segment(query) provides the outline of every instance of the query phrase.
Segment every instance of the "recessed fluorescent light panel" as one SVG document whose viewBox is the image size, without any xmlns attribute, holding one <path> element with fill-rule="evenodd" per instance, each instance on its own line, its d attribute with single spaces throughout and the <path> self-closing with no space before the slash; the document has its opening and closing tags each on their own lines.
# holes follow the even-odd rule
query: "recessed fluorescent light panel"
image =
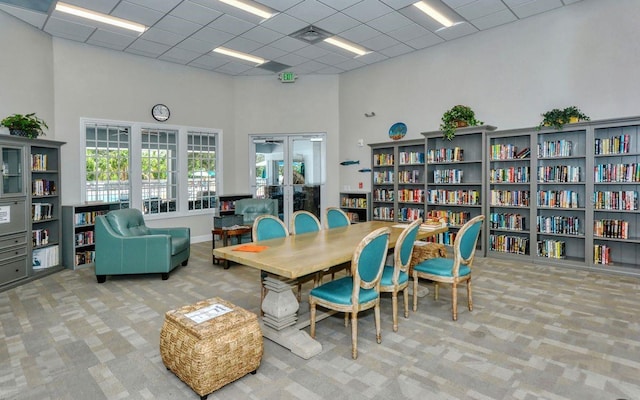
<svg viewBox="0 0 640 400">
<path fill-rule="evenodd" d="M 452 26 L 455 24 L 451 20 L 444 15 L 433 7 L 424 1 L 420 1 L 413 4 L 417 8 L 447 28 Z"/>
<path fill-rule="evenodd" d="M 221 2 L 253 14 L 265 19 L 271 18 L 276 13 L 270 9 L 262 5 L 250 0 L 218 0 Z"/>
<path fill-rule="evenodd" d="M 87 19 L 135 31 L 141 33 L 146 31 L 147 27 L 143 25 L 123 19 L 96 12 L 61 2 L 56 3 L 55 10 Z"/>
<path fill-rule="evenodd" d="M 339 37 L 335 36 L 324 39 L 324 41 L 332 45 L 339 47 L 343 49 L 354 53 L 360 56 L 370 53 L 364 48 Z"/>
<path fill-rule="evenodd" d="M 223 47 L 219 47 L 213 50 L 213 52 L 237 58 L 254 63 L 259 65 L 264 63 L 268 60 L 263 59 L 259 57 L 244 53 Z"/>
</svg>

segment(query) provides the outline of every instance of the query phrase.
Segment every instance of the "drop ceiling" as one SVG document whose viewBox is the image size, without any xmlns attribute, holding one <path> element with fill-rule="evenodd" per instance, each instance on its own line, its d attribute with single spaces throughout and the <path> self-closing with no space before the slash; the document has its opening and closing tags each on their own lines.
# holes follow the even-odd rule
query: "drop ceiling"
<svg viewBox="0 0 640 400">
<path fill-rule="evenodd" d="M 277 12 L 275 16 L 266 20 L 222 3 L 217 0 L 64 0 L 69 4 L 140 23 L 150 27 L 141 34 L 68 15 L 55 10 L 55 0 L 0 0 L 0 10 L 18 18 L 53 36 L 133 54 L 237 76 L 276 74 L 280 70 L 292 71 L 299 75 L 310 74 L 338 74 L 433 46 L 468 35 L 567 6 L 581 0 L 433 0 L 457 14 L 456 25 L 446 29 L 411 5 L 418 0 L 256 0 Z M 368 54 L 359 57 L 322 41 L 311 43 L 289 36 L 310 26 L 348 40 L 370 50 Z M 215 48 L 220 46 L 255 55 L 270 61 L 267 68 L 260 68 L 254 64 L 211 52 Z"/>
</svg>

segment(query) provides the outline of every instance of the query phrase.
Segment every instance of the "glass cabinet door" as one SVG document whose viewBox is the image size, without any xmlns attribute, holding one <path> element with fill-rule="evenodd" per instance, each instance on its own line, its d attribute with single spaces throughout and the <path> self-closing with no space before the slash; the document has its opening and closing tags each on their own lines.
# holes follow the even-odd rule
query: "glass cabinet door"
<svg viewBox="0 0 640 400">
<path fill-rule="evenodd" d="M 24 185 L 23 172 L 24 168 L 23 163 L 23 149 L 21 148 L 3 147 L 1 159 L 2 163 L 2 195 L 9 195 L 24 194 Z"/>
</svg>

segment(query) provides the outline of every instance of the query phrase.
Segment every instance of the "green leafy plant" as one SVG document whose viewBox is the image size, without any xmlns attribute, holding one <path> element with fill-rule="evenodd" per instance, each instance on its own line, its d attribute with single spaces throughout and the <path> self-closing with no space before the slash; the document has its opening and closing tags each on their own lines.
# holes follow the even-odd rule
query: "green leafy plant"
<svg viewBox="0 0 640 400">
<path fill-rule="evenodd" d="M 36 116 L 35 113 L 30 113 L 25 115 L 19 114 L 14 114 L 3 119 L 0 123 L 0 125 L 9 129 L 10 133 L 14 135 L 25 136 L 29 138 L 36 138 L 41 135 L 45 135 L 43 129 L 48 127 L 45 121 Z"/>
<path fill-rule="evenodd" d="M 463 105 L 456 105 L 444 113 L 442 117 L 442 124 L 439 126 L 443 133 L 443 137 L 448 140 L 452 140 L 455 136 L 455 132 L 458 127 L 483 125 L 483 122 L 476 119 L 474 111 L 470 107 Z"/>
<path fill-rule="evenodd" d="M 575 106 L 570 106 L 564 109 L 553 109 L 542 114 L 543 119 L 537 128 L 539 130 L 545 127 L 552 127 L 557 130 L 561 130 L 565 124 L 580 121 L 589 121 L 590 117 L 581 112 L 582 111 Z"/>
</svg>

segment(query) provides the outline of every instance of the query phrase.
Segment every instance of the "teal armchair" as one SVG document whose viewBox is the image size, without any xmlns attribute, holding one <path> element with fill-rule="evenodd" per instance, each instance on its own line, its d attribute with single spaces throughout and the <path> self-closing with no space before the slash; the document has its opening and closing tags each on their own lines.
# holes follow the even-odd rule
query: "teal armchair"
<svg viewBox="0 0 640 400">
<path fill-rule="evenodd" d="M 190 254 L 190 228 L 150 228 L 146 226 L 141 211 L 136 209 L 122 209 L 112 211 L 96 218 L 95 235 L 95 272 L 98 283 L 104 283 L 107 275 L 161 273 L 163 281 L 168 279 L 169 272 L 181 264 L 186 267 Z"/>
</svg>

